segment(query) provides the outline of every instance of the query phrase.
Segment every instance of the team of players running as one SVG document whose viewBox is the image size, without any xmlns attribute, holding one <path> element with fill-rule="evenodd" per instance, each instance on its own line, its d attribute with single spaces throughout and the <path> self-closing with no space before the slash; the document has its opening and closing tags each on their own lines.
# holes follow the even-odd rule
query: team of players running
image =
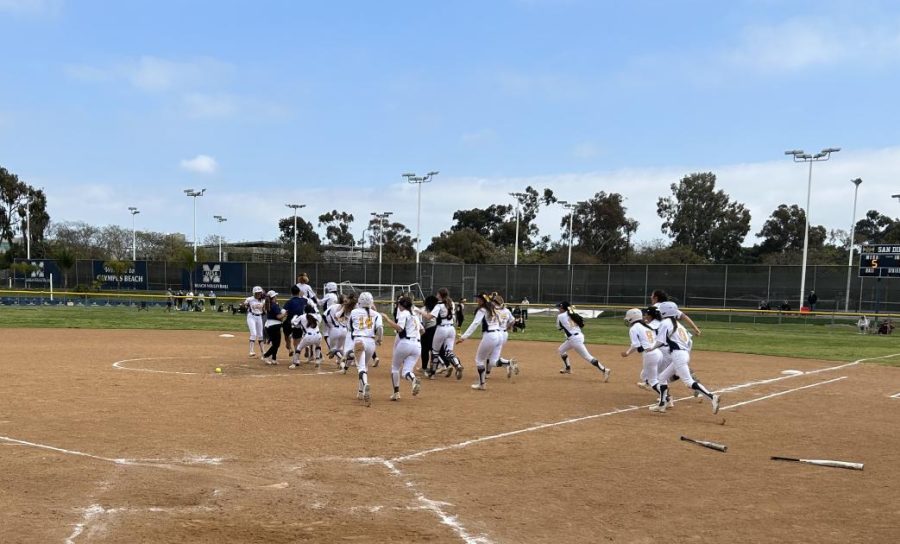
<svg viewBox="0 0 900 544">
<path fill-rule="evenodd" d="M 290 369 L 300 368 L 301 353 L 306 353 L 308 362 L 320 367 L 325 356 L 322 351 L 323 339 L 328 357 L 336 360 L 339 370 L 345 373 L 354 365 L 357 372 L 357 398 L 371 405 L 371 391 L 368 378 L 369 366 L 378 367 L 377 347 L 383 342 L 385 322 L 396 332 L 392 356 L 392 401 L 400 400 L 400 381 L 409 381 L 413 397 L 419 394 L 422 383 L 413 370 L 421 357 L 423 375 L 431 380 L 440 374 L 462 379 L 464 367 L 454 351 L 456 343 L 463 343 L 480 327 L 482 334 L 475 356 L 477 379 L 471 388 L 484 391 L 492 368 L 505 367 L 508 379 L 520 373 L 518 362 L 501 356 L 514 322 L 512 313 L 498 293 L 481 293 L 477 299 L 477 308 L 471 325 L 459 336 L 455 325 L 456 307 L 446 288 L 439 289 L 436 296 L 427 297 L 423 307 L 416 307 L 409 296 L 400 296 L 395 303 L 393 316 L 378 312 L 371 293 L 338 295 L 335 282 L 327 282 L 321 300 L 309 285 L 309 278 L 304 273 L 292 289 L 292 297 L 282 308 L 277 301 L 278 293 L 255 287 L 244 303 L 250 335 L 250 357 L 254 357 L 257 343 L 266 365 L 276 365 L 282 333 L 292 359 Z M 668 387 L 669 381 L 680 380 L 698 396 L 702 395 L 711 400 L 714 414 L 718 412 L 720 397 L 711 393 L 693 377 L 689 366 L 692 338 L 680 321 L 688 323 L 699 336 L 701 330 L 661 291 L 654 291 L 651 298 L 653 305 L 643 311 L 636 308 L 626 311 L 625 322 L 629 325 L 630 347 L 621 354 L 626 357 L 637 350 L 643 357 L 640 387 L 658 393 L 658 401 L 649 410 L 661 413 L 674 406 Z M 611 371 L 589 352 L 584 343 L 584 320 L 567 301 L 558 304 L 557 328 L 567 337 L 557 350 L 564 364 L 560 374 L 572 373 L 567 352 L 574 351 L 599 371 L 604 382 L 608 381 Z M 268 342 L 269 348 L 263 353 L 263 342 Z M 422 344 L 430 339 L 430 346 Z"/>
</svg>

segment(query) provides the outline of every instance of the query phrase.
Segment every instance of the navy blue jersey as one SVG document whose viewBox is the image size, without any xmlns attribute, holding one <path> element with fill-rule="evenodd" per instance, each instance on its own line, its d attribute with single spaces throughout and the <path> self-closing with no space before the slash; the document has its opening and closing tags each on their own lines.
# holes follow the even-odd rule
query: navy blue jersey
<svg viewBox="0 0 900 544">
<path fill-rule="evenodd" d="M 277 320 L 280 315 L 282 311 L 281 307 L 276 303 L 272 303 L 267 314 L 267 319 Z"/>
<path fill-rule="evenodd" d="M 307 298 L 293 297 L 285 303 L 284 308 L 286 312 L 286 317 L 285 321 L 289 322 L 294 316 L 303 314 L 307 303 Z"/>
</svg>

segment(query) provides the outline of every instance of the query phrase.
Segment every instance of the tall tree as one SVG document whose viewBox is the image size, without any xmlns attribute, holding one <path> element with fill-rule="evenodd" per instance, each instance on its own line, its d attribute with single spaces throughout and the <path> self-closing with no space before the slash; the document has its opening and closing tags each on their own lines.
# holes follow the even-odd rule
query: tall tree
<svg viewBox="0 0 900 544">
<path fill-rule="evenodd" d="M 448 255 L 465 263 L 489 263 L 496 252 L 496 246 L 479 233 L 474 230 L 467 228 L 455 231 L 446 231 L 433 238 L 426 251 L 434 253 L 440 260 L 441 256 Z"/>
<path fill-rule="evenodd" d="M 460 210 L 454 213 L 453 218 L 456 223 L 450 228 L 454 232 L 466 229 L 472 229 L 495 245 L 506 247 L 514 245 L 515 241 L 516 222 L 515 205 L 492 204 L 486 208 L 477 208 L 466 210 Z M 519 242 L 521 248 L 529 249 L 535 246 L 535 239 L 540 232 L 534 222 L 541 207 L 557 202 L 552 190 L 546 189 L 540 192 L 529 185 L 520 195 L 516 197 L 519 207 Z"/>
<path fill-rule="evenodd" d="M 384 222 L 383 241 L 384 246 L 382 251 L 385 259 L 393 261 L 408 261 L 415 259 L 415 238 L 411 236 L 411 232 L 404 224 L 397 222 L 392 223 Z M 369 239 L 370 245 L 373 249 L 380 244 L 382 240 L 380 231 L 382 223 L 380 219 L 373 217 L 369 222 Z"/>
<path fill-rule="evenodd" d="M 799 250 L 803 248 L 804 237 L 806 225 L 806 212 L 796 204 L 789 206 L 781 204 L 769 217 L 757 235 L 763 239 L 760 248 L 762 254 L 781 252 L 792 250 Z M 824 226 L 809 226 L 809 249 L 821 249 L 827 237 L 827 232 Z"/>
<path fill-rule="evenodd" d="M 579 251 L 586 252 L 600 258 L 602 262 L 618 262 L 624 259 L 630 243 L 630 237 L 636 230 L 639 222 L 627 217 L 621 194 L 600 192 L 590 199 L 577 205 L 572 216 L 572 235 Z M 563 240 L 568 240 L 569 213 L 561 219 L 560 225 L 563 235 Z"/>
<path fill-rule="evenodd" d="M 26 227 L 26 217 L 30 214 L 30 236 L 33 244 L 40 244 L 44 239 L 44 234 L 49 224 L 49 216 L 46 211 L 46 195 L 42 190 L 33 188 L 21 180 L 14 174 L 0 166 L 0 240 L 6 240 L 11 246 L 16 235 L 24 235 Z"/>
<path fill-rule="evenodd" d="M 311 223 L 298 216 L 297 219 L 297 257 L 298 261 L 310 261 L 318 259 L 321 246 L 321 240 Z M 294 234 L 294 216 L 279 219 L 279 229 L 281 233 L 279 240 L 284 244 L 284 249 L 288 254 L 292 254 L 293 250 Z"/>
<path fill-rule="evenodd" d="M 855 241 L 858 243 L 876 244 L 881 243 L 900 243 L 900 219 L 893 219 L 874 210 L 869 210 L 866 214 L 865 218 L 856 223 L 855 234 Z"/>
<path fill-rule="evenodd" d="M 715 189 L 716 177 L 712 172 L 689 174 L 676 183 L 671 184 L 672 196 L 659 198 L 657 205 L 657 213 L 663 219 L 662 232 L 669 235 L 675 245 L 686 246 L 705 258 L 717 261 L 726 261 L 739 255 L 741 251 L 741 245 L 750 227 L 750 214 L 743 204 L 733 201 L 724 191 Z"/>
<path fill-rule="evenodd" d="M 318 217 L 318 225 L 326 228 L 326 238 L 330 244 L 334 245 L 353 246 L 355 240 L 351 230 L 351 225 L 354 221 L 354 217 L 351 213 L 333 210 Z"/>
</svg>

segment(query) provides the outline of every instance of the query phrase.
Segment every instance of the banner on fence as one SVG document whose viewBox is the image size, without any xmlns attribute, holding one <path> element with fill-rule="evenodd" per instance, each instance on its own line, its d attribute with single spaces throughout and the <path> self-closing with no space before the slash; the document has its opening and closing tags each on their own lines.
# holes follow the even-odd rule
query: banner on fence
<svg viewBox="0 0 900 544">
<path fill-rule="evenodd" d="M 230 291 L 244 291 L 245 269 L 243 263 L 201 263 L 194 269 L 193 288 L 197 290 Z M 190 290 L 190 278 L 186 271 L 182 272 L 182 287 Z"/>
<path fill-rule="evenodd" d="M 24 280 L 26 286 L 39 287 L 46 285 L 49 288 L 50 276 L 52 275 L 57 286 L 62 284 L 62 277 L 58 266 L 55 260 L 47 259 L 23 259 L 19 258 L 14 260 L 18 266 L 14 268 L 14 280 Z"/>
<path fill-rule="evenodd" d="M 92 276 L 96 282 L 99 282 L 101 289 L 115 289 L 146 290 L 148 286 L 147 265 L 147 261 L 126 262 L 122 262 L 122 268 L 117 270 L 117 262 L 93 260 L 92 263 Z"/>
</svg>

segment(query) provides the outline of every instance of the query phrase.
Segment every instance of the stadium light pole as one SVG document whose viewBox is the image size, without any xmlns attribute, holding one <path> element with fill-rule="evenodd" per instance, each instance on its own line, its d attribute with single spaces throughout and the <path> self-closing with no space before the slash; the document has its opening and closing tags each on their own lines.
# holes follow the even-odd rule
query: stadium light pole
<svg viewBox="0 0 900 544">
<path fill-rule="evenodd" d="M 135 220 L 135 216 L 141 212 L 135 207 L 127 207 L 132 216 L 133 245 L 132 250 L 132 262 L 136 262 L 136 235 Z"/>
<path fill-rule="evenodd" d="M 30 197 L 26 201 L 26 206 L 25 210 L 26 214 L 26 231 L 25 235 L 26 241 L 26 256 L 29 261 L 31 258 L 31 245 L 30 222 L 30 207 L 33 201 Z"/>
<path fill-rule="evenodd" d="M 197 259 L 197 242 L 196 219 L 196 207 L 197 197 L 203 196 L 207 188 L 203 188 L 199 192 L 192 189 L 188 189 L 184 190 L 185 195 L 193 198 L 193 254 L 195 263 Z"/>
<path fill-rule="evenodd" d="M 219 256 L 218 258 L 219 262 L 223 262 L 222 241 L 222 237 L 221 230 L 222 228 L 221 223 L 227 221 L 227 218 L 219 215 L 213 215 L 214 219 L 216 219 L 219 224 L 219 234 L 218 238 L 219 246 Z"/>
<path fill-rule="evenodd" d="M 820 162 L 829 160 L 832 153 L 840 152 L 840 148 L 826 148 L 814 155 L 807 154 L 802 150 L 797 149 L 785 151 L 785 155 L 791 155 L 794 162 L 805 162 L 809 164 L 808 175 L 808 179 L 807 202 L 805 212 L 805 220 L 804 241 L 802 263 L 799 307 L 803 307 L 805 296 L 806 270 L 808 254 L 808 246 L 810 215 L 811 183 L 812 181 L 812 166 L 814 162 Z"/>
<path fill-rule="evenodd" d="M 851 219 L 851 223 L 849 231 L 849 250 L 846 291 L 845 292 L 845 313 L 849 312 L 850 291 L 851 281 L 851 274 L 853 263 L 853 247 L 854 247 L 857 198 L 859 186 L 862 182 L 862 178 L 858 178 L 850 180 L 854 185 L 854 194 L 853 209 Z"/>
<path fill-rule="evenodd" d="M 303 204 L 294 204 L 290 203 L 285 206 L 292 209 L 293 209 L 293 263 L 292 267 L 293 275 L 296 281 L 297 271 L 297 210 L 306 206 Z"/>
<path fill-rule="evenodd" d="M 423 176 L 418 176 L 414 173 L 403 173 L 401 177 L 405 177 L 410 184 L 415 184 L 418 186 L 417 205 L 417 224 L 416 253 L 417 275 L 417 281 L 420 258 L 420 243 L 421 235 L 420 230 L 421 208 L 421 203 L 422 185 L 431 181 L 434 177 L 440 173 L 437 171 L 431 171 Z"/>
<path fill-rule="evenodd" d="M 521 192 L 511 192 L 508 194 L 516 199 L 515 215 L 516 214 L 515 222 L 514 257 L 514 266 L 517 266 L 518 259 L 519 237 L 519 225 L 520 205 L 521 199 L 528 195 Z"/>
<path fill-rule="evenodd" d="M 393 212 L 386 211 L 381 213 L 375 212 L 371 212 L 371 215 L 378 219 L 379 225 L 379 269 L 378 280 L 379 286 L 382 282 L 382 263 L 384 239 L 384 222 Z"/>
<path fill-rule="evenodd" d="M 584 202 L 569 203 L 569 202 L 561 200 L 557 202 L 570 211 L 569 212 L 569 216 L 568 237 L 569 237 L 568 252 L 567 266 L 571 267 L 573 240 L 573 221 L 574 211 L 578 206 Z"/>
</svg>

